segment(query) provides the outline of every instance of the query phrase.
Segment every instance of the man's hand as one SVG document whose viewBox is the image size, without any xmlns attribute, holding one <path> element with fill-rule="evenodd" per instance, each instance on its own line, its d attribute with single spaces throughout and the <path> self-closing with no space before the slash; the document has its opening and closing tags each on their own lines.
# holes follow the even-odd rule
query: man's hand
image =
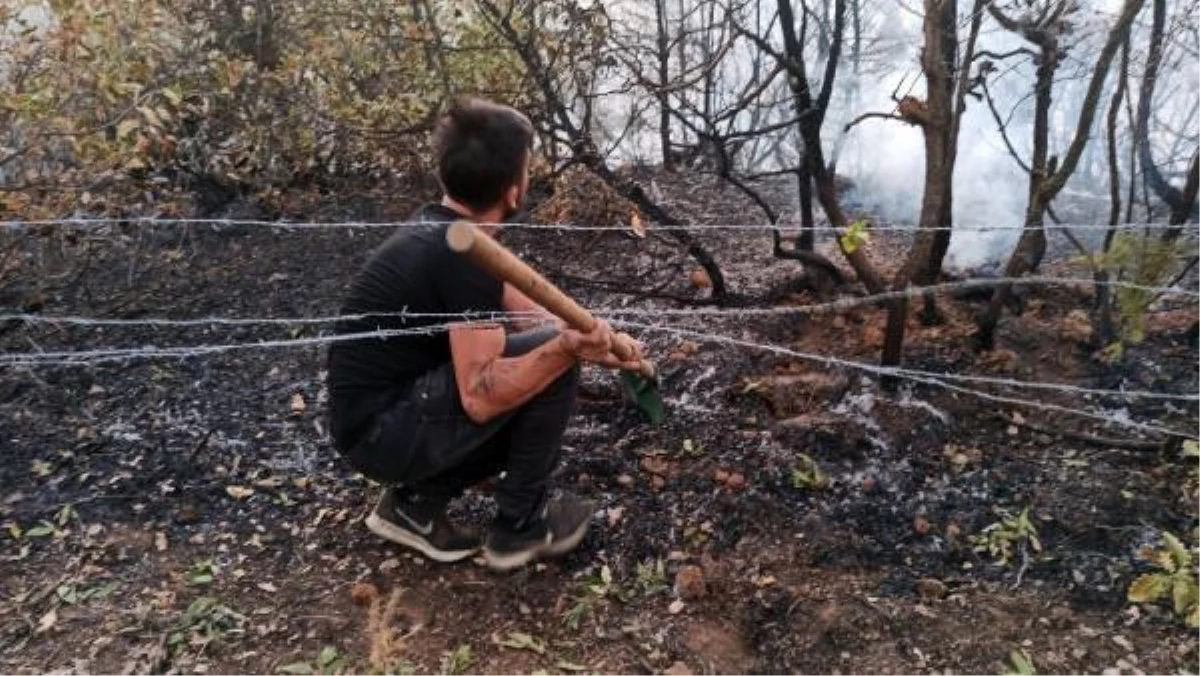
<svg viewBox="0 0 1200 676">
<path fill-rule="evenodd" d="M 591 333 L 583 333 L 569 329 L 564 329 L 561 336 L 565 349 L 577 359 L 608 368 L 635 371 L 640 370 L 643 359 L 643 346 L 626 333 L 613 333 L 607 322 L 599 321 Z M 619 342 L 630 347 L 632 353 L 626 361 L 619 358 L 612 352 L 613 345 Z"/>
<path fill-rule="evenodd" d="M 564 329 L 560 334 L 560 339 L 566 352 L 578 360 L 593 363 L 598 363 L 611 355 L 613 332 L 607 322 L 598 321 L 592 331 L 586 333 L 570 329 Z"/>
</svg>

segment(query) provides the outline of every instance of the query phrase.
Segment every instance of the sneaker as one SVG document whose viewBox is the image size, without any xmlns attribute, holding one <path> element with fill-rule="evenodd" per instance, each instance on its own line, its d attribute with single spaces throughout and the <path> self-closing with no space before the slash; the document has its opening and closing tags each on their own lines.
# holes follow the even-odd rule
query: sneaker
<svg viewBox="0 0 1200 676">
<path fill-rule="evenodd" d="M 471 556 L 477 552 L 481 544 L 479 537 L 454 525 L 446 516 L 444 506 L 429 503 L 411 502 L 400 499 L 397 489 L 388 487 L 384 492 L 374 510 L 366 519 L 366 526 L 374 533 L 386 539 L 419 551 L 430 559 L 441 562 L 455 562 Z"/>
<path fill-rule="evenodd" d="M 528 523 L 513 527 L 497 520 L 488 535 L 484 550 L 484 561 L 491 569 L 505 571 L 521 567 L 537 559 L 563 555 L 575 548 L 585 535 L 596 507 L 595 503 L 571 496 L 564 496 L 553 500 L 546 501 L 540 512 Z"/>
</svg>

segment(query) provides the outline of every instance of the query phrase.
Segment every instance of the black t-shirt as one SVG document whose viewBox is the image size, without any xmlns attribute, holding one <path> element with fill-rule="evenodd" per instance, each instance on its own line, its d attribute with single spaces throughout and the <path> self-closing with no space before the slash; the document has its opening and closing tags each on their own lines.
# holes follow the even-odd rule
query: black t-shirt
<svg viewBox="0 0 1200 676">
<path fill-rule="evenodd" d="M 442 205 L 430 204 L 417 211 L 411 220 L 428 222 L 424 225 L 402 228 L 375 251 L 353 281 L 341 309 L 341 314 L 498 312 L 502 310 L 502 283 L 447 247 L 445 236 L 450 223 L 462 217 Z M 335 342 L 329 350 L 327 382 L 330 396 L 331 433 L 340 448 L 352 443 L 366 421 L 406 392 L 415 378 L 451 360 L 448 333 L 440 330 L 430 335 L 406 335 Z M 451 322 L 453 318 L 408 318 L 376 316 L 339 322 L 335 332 L 345 334 L 411 328 Z"/>
</svg>

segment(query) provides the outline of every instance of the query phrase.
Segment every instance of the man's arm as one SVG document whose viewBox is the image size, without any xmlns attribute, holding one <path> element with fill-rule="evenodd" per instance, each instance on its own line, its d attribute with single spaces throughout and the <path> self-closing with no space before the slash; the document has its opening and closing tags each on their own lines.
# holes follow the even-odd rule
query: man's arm
<svg viewBox="0 0 1200 676">
<path fill-rule="evenodd" d="M 497 416 L 522 406 L 581 360 L 614 368 L 637 369 L 638 361 L 620 362 L 611 354 L 612 331 L 606 323 L 600 321 L 593 331 L 586 334 L 568 329 L 561 332 L 558 336 L 528 353 L 515 357 L 503 357 L 505 334 L 500 326 L 463 325 L 450 328 L 449 334 L 451 353 L 456 382 L 464 410 L 470 419 L 481 424 Z"/>
<path fill-rule="evenodd" d="M 463 408 L 471 420 L 481 424 L 499 415 L 518 408 L 575 365 L 575 357 L 569 353 L 558 337 L 521 356 L 504 359 L 505 331 L 499 326 L 469 326 L 451 327 L 449 335 L 454 372 Z"/>
</svg>

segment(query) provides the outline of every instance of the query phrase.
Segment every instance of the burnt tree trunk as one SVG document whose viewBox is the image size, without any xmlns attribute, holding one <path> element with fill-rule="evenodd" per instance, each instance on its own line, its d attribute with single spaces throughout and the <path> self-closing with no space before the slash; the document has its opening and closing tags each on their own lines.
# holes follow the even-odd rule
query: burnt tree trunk
<svg viewBox="0 0 1200 676">
<path fill-rule="evenodd" d="M 671 147 L 671 114 L 668 94 L 669 72 L 669 61 L 670 51 L 667 20 L 666 0 L 655 0 L 655 10 L 657 38 L 658 82 L 657 94 L 659 111 L 659 132 L 662 149 L 662 166 L 664 170 L 669 171 L 673 170 L 674 166 Z"/>
<path fill-rule="evenodd" d="M 796 243 L 797 250 L 813 253 L 815 241 L 815 226 L 813 214 L 813 185 L 812 176 L 805 160 L 797 170 L 797 182 L 799 197 L 801 228 Z"/>
<path fill-rule="evenodd" d="M 1098 58 L 1082 105 L 1072 141 L 1060 165 L 1048 157 L 1049 114 L 1053 91 L 1054 74 L 1063 58 L 1059 39 L 1066 27 L 1065 15 L 1073 5 L 1069 0 L 1057 0 L 1056 6 L 1036 21 L 1019 22 L 1007 16 L 990 3 L 987 8 L 1005 29 L 1019 33 L 1038 48 L 1033 147 L 1029 178 L 1029 198 L 1022 235 L 1005 268 L 1005 279 L 1018 278 L 1037 270 L 1046 251 L 1045 211 L 1073 173 L 1088 140 L 1103 85 L 1117 50 L 1129 34 L 1130 27 L 1145 0 L 1126 0 Z M 977 347 L 984 350 L 993 349 L 995 332 L 1004 308 L 1012 294 L 1012 284 L 1003 282 L 996 289 L 985 311 L 978 319 Z"/>
<path fill-rule="evenodd" d="M 926 0 L 924 25 L 925 43 L 922 56 L 922 67 L 926 77 L 928 97 L 921 122 L 925 144 L 926 164 L 923 197 L 917 238 L 906 262 L 893 280 L 893 290 L 903 292 L 911 282 L 925 287 L 936 282 L 949 244 L 953 198 L 953 178 L 957 147 L 957 136 L 963 111 L 974 47 L 981 23 L 982 0 L 974 2 L 971 27 L 965 52 L 959 60 L 958 47 L 957 4 L 955 0 Z M 886 328 L 882 364 L 886 366 L 900 365 L 909 306 L 908 297 L 900 297 L 890 306 Z M 924 319 L 932 323 L 939 319 L 932 293 L 926 293 Z"/>
<path fill-rule="evenodd" d="M 1137 151 L 1146 186 L 1169 207 L 1172 216 L 1186 207 L 1183 192 L 1169 183 L 1154 160 L 1149 130 L 1151 111 L 1157 80 L 1163 57 L 1163 47 L 1166 18 L 1166 0 L 1152 0 L 1152 22 L 1145 69 L 1139 92 L 1139 97 L 1135 130 Z M 1194 202 L 1185 212 L 1185 216 L 1195 208 Z"/>
<path fill-rule="evenodd" d="M 1109 227 L 1106 231 L 1102 251 L 1104 255 L 1110 251 L 1121 215 L 1121 183 L 1118 159 L 1117 129 L 1121 100 L 1125 95 L 1128 79 L 1130 42 L 1128 38 L 1123 42 L 1121 64 L 1116 89 L 1110 103 L 1106 123 L 1108 175 L 1110 194 L 1110 208 Z M 1107 345 L 1115 340 L 1117 333 L 1112 311 L 1111 292 L 1108 270 L 1104 265 L 1094 264 L 1093 276 L 1096 286 L 1093 324 L 1096 328 L 1101 345 Z"/>
<path fill-rule="evenodd" d="M 802 43 L 795 30 L 795 15 L 791 0 L 777 0 L 784 41 L 786 61 L 793 101 L 799 119 L 798 126 L 804 146 L 804 162 L 816 186 L 818 200 L 835 230 L 844 230 L 848 225 L 848 220 L 842 210 L 832 175 L 824 162 L 820 134 L 835 80 L 845 29 L 845 0 L 836 0 L 834 7 L 834 26 L 820 91 L 814 100 L 808 82 Z M 862 247 L 848 248 L 839 237 L 839 247 L 860 280 L 872 294 L 883 293 L 886 287 Z"/>
</svg>

